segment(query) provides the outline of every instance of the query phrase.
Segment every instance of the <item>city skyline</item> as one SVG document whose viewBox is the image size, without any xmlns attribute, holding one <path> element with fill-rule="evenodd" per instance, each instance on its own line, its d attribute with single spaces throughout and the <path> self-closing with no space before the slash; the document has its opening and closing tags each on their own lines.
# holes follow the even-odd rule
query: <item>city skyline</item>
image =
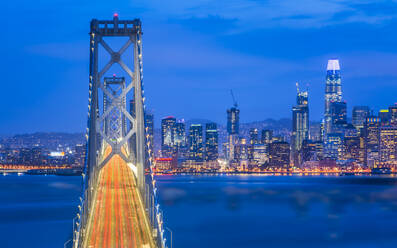
<svg viewBox="0 0 397 248">
<path fill-rule="evenodd" d="M 12 103 L 10 108 L 2 109 L 0 125 L 0 134 L 42 131 L 55 131 L 78 132 L 84 129 L 86 114 L 84 109 L 86 105 L 87 45 L 85 41 L 88 30 L 82 23 L 89 23 L 91 16 L 107 17 L 114 12 L 119 12 L 121 18 L 140 17 L 144 22 L 144 70 L 148 108 L 154 111 L 156 128 L 161 118 L 170 114 L 188 119 L 204 118 L 224 124 L 224 110 L 232 105 L 229 90 L 233 89 L 240 106 L 242 123 L 269 118 L 279 119 L 290 116 L 290 107 L 294 105 L 295 81 L 309 85 L 311 120 L 320 120 L 323 115 L 324 72 L 328 59 L 337 58 L 341 61 L 344 97 L 347 101 L 349 117 L 353 105 L 371 106 L 375 111 L 395 103 L 393 93 L 397 91 L 397 76 L 393 67 L 397 60 L 395 44 L 397 37 L 392 31 L 396 21 L 392 10 L 397 8 L 397 3 L 383 2 L 377 5 L 376 13 L 370 12 L 376 1 L 370 1 L 365 4 L 356 4 L 343 1 L 330 4 L 318 4 L 311 9 L 307 3 L 299 10 L 290 10 L 294 5 L 290 0 L 283 5 L 275 4 L 271 17 L 252 17 L 256 10 L 265 12 L 269 5 L 247 1 L 235 1 L 247 6 L 241 14 L 233 4 L 219 9 L 215 3 L 203 8 L 204 2 L 188 3 L 173 1 L 171 5 L 179 7 L 174 10 L 168 7 L 164 9 L 157 3 L 127 3 L 112 7 L 103 2 L 94 8 L 85 2 L 77 9 L 65 2 L 60 6 L 45 1 L 33 4 L 28 1 L 23 7 L 13 4 L 6 5 L 6 13 L 2 18 L 13 19 L 20 30 L 6 28 L 5 50 L 6 62 L 2 62 L 7 83 L 0 99 L 2 106 Z M 31 26 L 47 26 L 45 32 L 38 28 L 33 31 L 22 23 L 29 19 Z M 11 96 L 8 92 L 18 91 L 17 96 Z M 29 40 L 17 38 L 21 36 L 30 36 Z M 64 42 L 64 35 L 68 36 L 68 42 Z M 12 64 L 22 61 L 16 68 Z M 20 20 L 14 16 L 24 16 Z"/>
</svg>

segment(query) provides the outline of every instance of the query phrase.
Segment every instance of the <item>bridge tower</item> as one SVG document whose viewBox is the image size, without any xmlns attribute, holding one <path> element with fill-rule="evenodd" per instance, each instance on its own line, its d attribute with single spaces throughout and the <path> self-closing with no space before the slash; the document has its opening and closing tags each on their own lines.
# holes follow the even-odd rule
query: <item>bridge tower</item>
<svg viewBox="0 0 397 248">
<path fill-rule="evenodd" d="M 89 214 L 93 207 L 95 195 L 101 169 L 117 154 L 133 170 L 137 183 L 138 191 L 141 196 L 150 226 L 153 238 L 157 241 L 158 247 L 165 248 L 166 241 L 164 231 L 162 215 L 157 199 L 157 190 L 152 172 L 152 159 L 149 140 L 146 134 L 143 90 L 142 61 L 142 28 L 140 19 L 128 20 L 119 20 L 118 15 L 114 14 L 113 20 L 92 20 L 90 26 L 90 49 L 89 82 L 88 115 L 86 138 L 87 142 L 85 164 L 83 175 L 83 193 L 80 199 L 79 212 L 74 220 L 73 247 L 77 248 L 81 247 L 87 231 L 87 224 L 89 220 Z M 126 77 L 106 76 L 114 64 L 120 65 L 122 73 Z M 127 109 L 126 99 L 133 94 L 134 102 L 134 113 L 132 116 Z M 116 50 L 108 40 L 114 41 L 114 38 L 123 39 L 121 48 Z M 145 166 L 151 172 L 149 176 L 145 176 Z M 109 59 L 104 61 L 107 55 Z"/>
</svg>

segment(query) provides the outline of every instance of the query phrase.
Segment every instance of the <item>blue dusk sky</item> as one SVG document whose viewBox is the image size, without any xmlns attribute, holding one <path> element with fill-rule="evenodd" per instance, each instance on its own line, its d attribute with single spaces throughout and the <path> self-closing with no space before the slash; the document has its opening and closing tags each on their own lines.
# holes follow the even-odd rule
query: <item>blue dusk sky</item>
<svg viewBox="0 0 397 248">
<path fill-rule="evenodd" d="M 339 58 L 341 67 L 343 97 L 347 102 L 350 117 L 352 105 L 368 105 L 376 111 L 397 102 L 397 1 L 367 0 L 266 0 L 219 0 L 213 1 L 173 0 L 97 1 L 45 0 L 35 1 L 7 0 L 0 4 L 3 29 L 0 41 L 1 58 L 0 134 L 46 131 L 82 132 L 86 126 L 88 87 L 89 23 L 91 19 L 110 19 L 116 11 L 122 19 L 140 18 L 143 23 L 143 53 L 145 92 L 148 106 L 156 116 L 157 126 L 161 117 L 172 115 L 183 119 L 203 118 L 225 123 L 226 109 L 232 105 L 230 89 L 234 90 L 241 112 L 241 121 L 246 122 L 271 118 L 290 118 L 296 94 L 295 82 L 300 82 L 302 88 L 309 87 L 310 116 L 312 120 L 321 120 L 324 107 L 324 91 L 327 59 Z"/>
</svg>

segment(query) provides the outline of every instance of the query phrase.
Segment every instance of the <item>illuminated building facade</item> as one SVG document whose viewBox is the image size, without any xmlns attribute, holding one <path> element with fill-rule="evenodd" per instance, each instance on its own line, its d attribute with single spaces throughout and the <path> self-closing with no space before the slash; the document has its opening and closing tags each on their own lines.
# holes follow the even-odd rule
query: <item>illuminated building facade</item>
<svg viewBox="0 0 397 248">
<path fill-rule="evenodd" d="M 379 134 L 380 120 L 378 117 L 370 116 L 366 118 L 366 121 L 364 125 L 365 153 L 365 158 L 364 165 L 372 168 L 376 166 L 378 161 L 379 153 Z"/>
<path fill-rule="evenodd" d="M 171 157 L 175 156 L 175 152 L 176 150 L 174 144 L 175 130 L 176 118 L 171 116 L 170 116 L 163 119 L 162 118 L 161 125 L 161 153 L 163 157 Z"/>
<path fill-rule="evenodd" d="M 267 147 L 265 144 L 254 144 L 252 148 L 252 159 L 256 164 L 260 166 L 268 162 L 269 162 L 269 155 Z"/>
<path fill-rule="evenodd" d="M 330 159 L 334 160 L 338 160 L 342 159 L 343 155 L 343 134 L 339 133 L 330 133 L 326 136 L 326 140 L 324 150 L 324 157 Z"/>
<path fill-rule="evenodd" d="M 269 148 L 269 155 L 270 161 L 269 165 L 272 167 L 282 168 L 287 169 L 290 167 L 290 145 L 288 142 L 280 141 L 276 141 L 278 142 L 274 142 L 270 143 Z"/>
<path fill-rule="evenodd" d="M 271 130 L 262 130 L 261 137 L 261 143 L 263 144 L 267 144 L 271 143 L 271 142 L 273 138 L 273 131 Z"/>
<path fill-rule="evenodd" d="M 319 161 L 323 159 L 324 157 L 323 150 L 323 142 L 321 141 L 304 140 L 302 144 L 302 158 L 303 162 L 310 161 Z"/>
<path fill-rule="evenodd" d="M 258 133 L 258 129 L 256 128 L 251 128 L 249 132 L 250 140 L 250 144 L 252 145 L 261 143 L 260 142 Z"/>
<path fill-rule="evenodd" d="M 213 161 L 218 159 L 218 135 L 217 124 L 215 123 L 208 123 L 206 124 L 205 137 L 205 161 Z"/>
<path fill-rule="evenodd" d="M 381 124 L 388 124 L 390 121 L 390 116 L 389 109 L 382 109 L 378 112 L 378 116 L 380 120 Z"/>
<path fill-rule="evenodd" d="M 227 110 L 227 131 L 229 135 L 238 135 L 239 133 L 239 115 L 240 111 L 236 107 L 232 107 L 232 108 Z"/>
<path fill-rule="evenodd" d="M 332 132 L 332 123 L 333 125 L 332 115 L 331 104 L 337 102 L 342 102 L 342 95 L 341 80 L 339 60 L 334 59 L 328 60 L 327 71 L 326 81 L 325 94 L 325 100 L 324 123 L 324 136 L 326 136 Z"/>
<path fill-rule="evenodd" d="M 352 112 L 352 123 L 355 128 L 359 130 L 363 128 L 366 118 L 369 116 L 370 112 L 369 107 L 367 106 L 354 106 Z"/>
<path fill-rule="evenodd" d="M 186 130 L 185 126 L 186 126 L 183 120 L 179 121 L 178 120 L 175 124 L 174 132 L 174 145 L 178 152 L 182 152 L 186 147 L 187 143 L 186 134 Z"/>
<path fill-rule="evenodd" d="M 347 109 L 346 102 L 333 102 L 330 104 L 331 120 L 331 127 L 330 131 L 333 133 L 338 132 L 340 132 L 340 127 L 347 123 Z"/>
<path fill-rule="evenodd" d="M 300 92 L 298 87 L 297 92 L 297 106 L 294 106 L 292 110 L 292 142 L 291 146 L 292 150 L 292 154 L 294 166 L 300 166 L 302 159 L 302 155 L 301 150 L 303 141 L 309 139 L 309 119 L 308 96 L 308 92 L 306 91 Z"/>
<path fill-rule="evenodd" d="M 392 167 L 396 168 L 397 166 L 397 126 L 382 126 L 381 128 L 380 126 L 379 143 L 379 166 L 392 168 Z"/>
<path fill-rule="evenodd" d="M 189 160 L 198 162 L 203 161 L 204 157 L 203 138 L 203 129 L 201 124 L 192 124 L 189 129 Z"/>
</svg>

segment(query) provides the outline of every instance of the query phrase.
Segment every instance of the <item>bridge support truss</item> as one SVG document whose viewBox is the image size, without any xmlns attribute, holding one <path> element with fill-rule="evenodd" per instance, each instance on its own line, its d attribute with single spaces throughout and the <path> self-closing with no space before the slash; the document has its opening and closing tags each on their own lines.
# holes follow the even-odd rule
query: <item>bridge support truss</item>
<svg viewBox="0 0 397 248">
<path fill-rule="evenodd" d="M 91 20 L 90 41 L 90 51 L 88 117 L 86 135 L 87 142 L 85 164 L 83 175 L 83 193 L 80 199 L 79 212 L 74 220 L 73 247 L 77 248 L 81 247 L 86 234 L 89 212 L 92 208 L 95 191 L 98 184 L 98 177 L 100 171 L 114 155 L 118 155 L 128 164 L 135 168 L 134 172 L 140 194 L 144 202 L 146 211 L 151 223 L 154 237 L 159 247 L 166 248 L 166 240 L 164 232 L 162 214 L 157 199 L 157 190 L 153 176 L 152 164 L 153 160 L 148 137 L 146 133 L 144 117 L 145 117 L 144 107 L 142 65 L 142 31 L 140 19 L 120 21 L 117 14 L 112 20 L 100 21 L 95 19 Z M 126 37 L 127 40 L 118 51 L 113 50 L 109 44 L 105 41 L 103 37 Z M 104 77 L 114 63 L 120 65 L 127 77 Z M 133 90 L 134 100 L 134 116 L 128 112 L 126 106 L 126 97 Z M 122 60 L 122 56 L 130 46 L 133 46 L 132 52 L 133 66 L 129 66 Z M 101 68 L 99 68 L 100 61 L 104 57 L 99 55 L 99 46 L 110 55 L 110 60 Z M 108 145 L 112 148 L 110 154 L 105 154 L 105 149 Z M 103 104 L 99 102 L 100 94 L 102 94 Z M 145 176 L 145 168 L 150 174 Z M 127 129 L 127 122 L 131 124 Z M 133 141 L 133 145 L 128 144 Z"/>
</svg>

